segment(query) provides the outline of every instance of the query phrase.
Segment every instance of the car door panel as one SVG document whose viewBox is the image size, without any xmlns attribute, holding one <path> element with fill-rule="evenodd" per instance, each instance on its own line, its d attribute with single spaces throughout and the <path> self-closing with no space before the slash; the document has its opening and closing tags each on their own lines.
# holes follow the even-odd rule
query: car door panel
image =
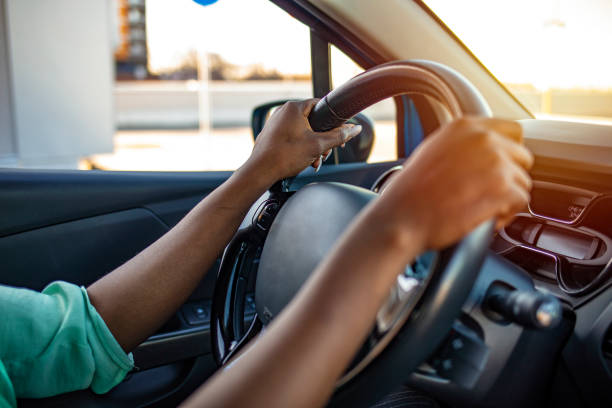
<svg viewBox="0 0 612 408">
<path fill-rule="evenodd" d="M 89 284 L 134 256 L 173 226 L 206 195 L 229 177 L 230 172 L 201 173 L 157 173 L 12 171 L 3 170 L 0 174 L 0 190 L 4 193 L 0 204 L 0 252 L 4 266 L 0 272 L 1 283 L 41 290 L 51 280 L 63 279 L 82 285 Z M 295 189 L 315 181 L 337 181 L 369 188 L 379 175 L 398 162 L 372 164 L 358 163 L 324 166 L 318 174 L 308 170 L 294 180 Z"/>
<path fill-rule="evenodd" d="M 64 280 L 80 285 L 87 285 L 114 269 L 132 257 L 166 232 L 168 228 L 151 211 L 141 208 L 135 208 L 58 224 L 6 236 L 0 239 L 0 251 L 3 261 L 3 267 L 0 273 L 0 278 L 4 284 L 41 290 L 51 280 Z"/>
<path fill-rule="evenodd" d="M 206 378 L 212 374 L 216 368 L 214 360 L 208 357 L 202 357 L 184 361 L 182 361 L 135 373 L 128 374 L 124 381 L 107 393 L 103 395 L 94 394 L 91 390 L 81 390 L 43 399 L 20 399 L 18 405 L 23 408 L 36 407 L 58 407 L 73 406 L 81 408 L 129 408 L 150 406 L 163 407 L 175 407 L 202 383 L 202 378 Z"/>
<path fill-rule="evenodd" d="M 146 173 L 1 170 L 0 175 L 0 187 L 2 192 L 0 226 L 0 255 L 4 261 L 0 272 L 0 283 L 40 290 L 53 280 L 64 280 L 86 286 L 131 258 L 166 232 L 206 195 L 229 177 L 232 172 L 194 173 Z M 126 380 L 105 396 L 97 396 L 89 391 L 80 391 L 42 400 L 19 401 L 21 406 L 64 406 L 68 404 L 80 406 L 131 406 L 157 403 L 169 394 L 178 395 L 190 378 L 198 378 L 192 390 L 213 372 L 216 366 L 210 352 L 210 334 L 208 323 L 190 327 L 178 312 L 148 341 L 134 351 L 135 365 L 143 371 L 131 373 Z M 190 304 L 210 297 L 214 288 L 217 263 L 189 299 Z"/>
<path fill-rule="evenodd" d="M 190 197 L 203 197 L 228 178 L 232 172 L 186 172 L 182 173 L 146 172 L 64 171 L 36 170 L 11 170 L 5 169 L 0 172 L 0 190 L 2 194 L 0 205 L 0 237 L 19 232 L 67 221 L 133 208 L 141 207 L 145 205 Z"/>
</svg>

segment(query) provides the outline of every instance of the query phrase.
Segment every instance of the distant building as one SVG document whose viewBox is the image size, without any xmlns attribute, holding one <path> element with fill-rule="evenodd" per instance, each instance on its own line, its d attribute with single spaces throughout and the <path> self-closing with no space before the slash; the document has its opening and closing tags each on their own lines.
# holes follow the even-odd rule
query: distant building
<svg viewBox="0 0 612 408">
<path fill-rule="evenodd" d="M 109 30 L 109 20 L 117 10 L 107 1 L 90 1 L 83 7 L 83 0 L 44 1 L 36 0 L 0 0 L 0 167 L 12 167 L 76 169 L 82 157 L 113 151 L 113 136 L 115 131 L 113 101 L 114 82 L 112 78 L 113 67 L 111 34 Z"/>
<path fill-rule="evenodd" d="M 116 5 L 117 19 L 116 21 L 117 31 L 115 54 L 116 78 L 119 80 L 145 79 L 149 77 L 146 26 L 146 9 L 145 0 L 115 0 Z"/>
</svg>

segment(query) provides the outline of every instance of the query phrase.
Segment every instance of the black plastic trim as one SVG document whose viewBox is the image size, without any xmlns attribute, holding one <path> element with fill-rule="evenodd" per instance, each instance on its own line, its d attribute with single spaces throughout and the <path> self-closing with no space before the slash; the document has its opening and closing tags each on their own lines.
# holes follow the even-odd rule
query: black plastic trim
<svg viewBox="0 0 612 408">
<path fill-rule="evenodd" d="M 297 19 L 310 27 L 315 31 L 324 39 L 336 46 L 360 65 L 365 68 L 370 68 L 381 63 L 386 62 L 393 59 L 392 56 L 382 54 L 366 44 L 351 32 L 340 25 L 319 9 L 306 1 L 302 0 L 270 0 L 275 4 Z"/>
<path fill-rule="evenodd" d="M 313 96 L 316 98 L 322 98 L 332 89 L 331 66 L 330 44 L 318 34 L 315 30 L 310 30 L 311 64 L 313 90 Z"/>
<path fill-rule="evenodd" d="M 144 370 L 207 354 L 211 353 L 211 337 L 209 323 L 199 327 L 195 327 L 152 336 L 133 351 L 135 363 L 139 370 Z"/>
</svg>

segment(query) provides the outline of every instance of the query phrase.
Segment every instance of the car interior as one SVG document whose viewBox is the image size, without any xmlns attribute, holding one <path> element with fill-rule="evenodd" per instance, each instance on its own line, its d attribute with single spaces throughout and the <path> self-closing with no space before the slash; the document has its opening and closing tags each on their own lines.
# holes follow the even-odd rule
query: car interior
<svg viewBox="0 0 612 408">
<path fill-rule="evenodd" d="M 331 156 L 317 173 L 309 168 L 293 179 L 281 180 L 253 205 L 237 234 L 190 298 L 167 323 L 133 352 L 136 367 L 122 383 L 103 396 L 84 390 L 48 398 L 19 400 L 19 406 L 140 407 L 177 405 L 226 364 L 282 310 L 343 231 L 365 205 L 377 197 L 421 140 L 445 123 L 464 115 L 493 116 L 517 120 L 523 127 L 525 144 L 535 156 L 531 202 L 508 226 L 494 233 L 491 223 L 484 224 L 449 249 L 421 256 L 401 274 L 367 341 L 338 383 L 329 407 L 371 406 L 399 386 L 408 386 L 449 407 L 612 407 L 612 129 L 609 125 L 536 119 L 423 2 L 403 0 L 372 1 L 364 0 L 270 0 L 310 30 L 313 97 L 322 98 L 308 118 L 314 130 L 328 130 L 348 121 L 364 126 L 361 134 Z M 51 281 L 62 280 L 87 286 L 134 256 L 174 226 L 190 209 L 231 176 L 232 171 L 159 172 L 51 170 L 0 168 L 0 284 L 41 290 Z M 372 120 L 361 111 L 386 98 L 395 106 L 397 160 L 367 163 L 376 134 Z M 366 72 L 338 86 L 331 86 L 330 46 L 340 49 Z M 253 107 L 251 127 L 255 139 L 272 111 L 286 100 L 276 100 Z M 330 227 L 317 230 L 313 239 L 310 227 L 314 221 Z"/>
</svg>

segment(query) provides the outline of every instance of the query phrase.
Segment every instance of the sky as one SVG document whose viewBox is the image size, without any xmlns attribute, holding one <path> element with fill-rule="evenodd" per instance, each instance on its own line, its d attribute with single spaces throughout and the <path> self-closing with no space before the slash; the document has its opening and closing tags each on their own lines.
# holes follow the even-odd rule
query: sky
<svg viewBox="0 0 612 408">
<path fill-rule="evenodd" d="M 219 54 L 226 60 L 237 65 L 245 65 L 260 63 L 266 67 L 288 73 L 305 74 L 310 73 L 309 31 L 307 27 L 267 0 L 220 0 L 211 6 L 203 7 L 190 0 L 146 0 L 148 45 L 150 53 L 150 66 L 154 71 L 177 64 L 183 54 L 191 48 Z"/>
<path fill-rule="evenodd" d="M 424 0 L 474 53 L 503 83 L 531 84 L 540 89 L 556 88 L 612 88 L 612 55 L 609 44 L 612 40 L 612 0 Z M 221 0 L 208 7 L 199 6 L 191 0 L 147 0 L 147 28 L 151 69 L 158 70 L 176 65 L 189 49 L 218 53 L 226 60 L 237 65 L 261 64 L 268 68 L 287 73 L 303 74 L 310 72 L 309 36 L 307 28 L 267 0 Z"/>
</svg>

